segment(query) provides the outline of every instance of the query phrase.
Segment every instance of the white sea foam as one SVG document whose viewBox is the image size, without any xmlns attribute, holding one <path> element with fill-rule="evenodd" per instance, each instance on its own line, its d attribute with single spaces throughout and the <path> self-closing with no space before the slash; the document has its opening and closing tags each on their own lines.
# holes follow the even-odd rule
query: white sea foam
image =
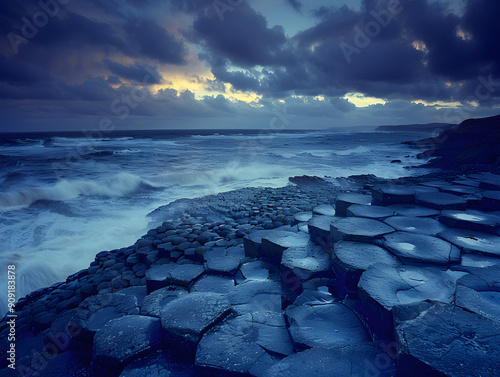
<svg viewBox="0 0 500 377">
<path fill-rule="evenodd" d="M 0 209 L 7 209 L 11 207 L 27 206 L 38 200 L 66 201 L 82 195 L 87 196 L 120 197 L 130 195 L 139 189 L 143 185 L 152 185 L 139 177 L 128 173 L 119 173 L 100 181 L 82 180 L 63 180 L 52 186 L 27 188 L 16 191 L 6 192 L 0 192 Z"/>
</svg>

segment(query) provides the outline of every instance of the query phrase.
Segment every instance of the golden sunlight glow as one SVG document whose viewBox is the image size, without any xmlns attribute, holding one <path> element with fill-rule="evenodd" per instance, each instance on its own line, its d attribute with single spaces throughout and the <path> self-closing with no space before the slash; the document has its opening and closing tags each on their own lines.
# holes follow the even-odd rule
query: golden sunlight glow
<svg viewBox="0 0 500 377">
<path fill-rule="evenodd" d="M 317 46 L 321 44 L 319 43 L 313 43 L 310 47 L 310 51 L 314 52 Z"/>
<path fill-rule="evenodd" d="M 257 95 L 256 93 L 252 92 L 227 92 L 229 93 L 223 95 L 227 98 L 231 100 L 236 100 L 248 103 L 256 102 L 260 100 L 262 97 L 262 95 Z M 225 85 L 231 87 L 230 83 Z"/>
<path fill-rule="evenodd" d="M 374 97 L 367 97 L 361 93 L 347 93 L 343 98 L 354 104 L 357 107 L 367 107 L 372 105 L 381 104 L 386 104 L 387 101 L 385 101 L 382 99 Z"/>
<path fill-rule="evenodd" d="M 439 110 L 440 109 L 452 108 L 456 108 L 462 106 L 461 102 L 456 101 L 452 102 L 438 101 L 434 102 L 430 102 L 422 100 L 416 100 L 411 102 L 414 104 L 422 104 L 426 106 L 432 106 Z"/>
<path fill-rule="evenodd" d="M 422 41 L 417 41 L 417 40 L 413 42 L 412 45 L 416 50 L 421 51 L 425 53 L 429 52 L 424 42 Z"/>
<path fill-rule="evenodd" d="M 456 34 L 459 37 L 463 40 L 466 41 L 472 40 L 473 37 L 471 36 L 473 35 L 459 27 Z"/>
<path fill-rule="evenodd" d="M 194 94 L 196 100 L 200 100 L 205 96 L 216 96 L 220 94 L 224 95 L 228 99 L 234 101 L 240 101 L 248 103 L 257 101 L 263 97 L 252 92 L 246 92 L 234 91 L 230 84 L 223 84 L 225 89 L 224 91 L 216 91 L 207 89 L 207 85 L 206 80 L 213 80 L 216 78 L 210 73 L 207 75 L 197 75 L 197 77 L 180 73 L 177 74 L 167 73 L 163 75 L 169 79 L 170 83 L 155 85 L 151 88 L 153 94 L 155 94 L 161 89 L 173 89 L 180 93 L 188 90 Z"/>
</svg>

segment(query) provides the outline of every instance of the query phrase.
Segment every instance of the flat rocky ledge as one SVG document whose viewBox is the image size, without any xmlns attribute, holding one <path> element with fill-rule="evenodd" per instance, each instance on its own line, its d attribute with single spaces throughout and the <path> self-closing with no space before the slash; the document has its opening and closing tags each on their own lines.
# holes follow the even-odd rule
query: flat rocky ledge
<svg viewBox="0 0 500 377">
<path fill-rule="evenodd" d="M 305 376 L 401 376 L 498 377 L 500 373 L 500 191 L 500 177 L 487 173 L 431 181 L 417 178 L 386 181 L 368 177 L 272 189 L 246 189 L 197 199 L 176 201 L 151 213 L 158 225 L 130 247 L 99 253 L 90 267 L 69 277 L 66 281 L 32 293 L 17 303 L 15 371 L 7 366 L 10 326 L 5 317 L 0 328 L 0 376 L 118 376 L 122 377 L 157 376 L 183 377 L 196 376 L 264 377 Z"/>
</svg>

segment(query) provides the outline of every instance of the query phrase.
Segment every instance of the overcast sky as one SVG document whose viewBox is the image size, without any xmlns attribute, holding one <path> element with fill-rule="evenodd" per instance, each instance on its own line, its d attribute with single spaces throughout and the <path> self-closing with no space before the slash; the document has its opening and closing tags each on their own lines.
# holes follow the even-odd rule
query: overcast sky
<svg viewBox="0 0 500 377">
<path fill-rule="evenodd" d="M 307 0 L 57 0 L 28 1 L 2 0 L 0 4 L 0 131 L 89 130 L 101 128 L 132 129 L 181 128 L 281 128 L 300 129 L 440 122 L 457 123 L 467 118 L 500 114 L 500 0 L 460 0 L 438 1 L 416 0 Z"/>
</svg>

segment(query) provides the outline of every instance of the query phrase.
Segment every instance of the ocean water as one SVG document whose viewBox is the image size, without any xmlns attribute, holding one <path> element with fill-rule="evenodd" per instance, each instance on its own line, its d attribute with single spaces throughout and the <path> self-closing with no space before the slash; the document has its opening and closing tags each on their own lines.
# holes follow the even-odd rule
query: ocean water
<svg viewBox="0 0 500 377">
<path fill-rule="evenodd" d="M 5 271 L 0 271 L 0 280 L 6 281 L 7 264 L 16 264 L 18 298 L 34 290 L 64 280 L 68 275 L 88 266 L 98 252 L 132 245 L 152 225 L 147 214 L 158 207 L 180 198 L 191 198 L 246 187 L 270 186 L 277 187 L 287 185 L 289 176 L 310 175 L 338 177 L 356 174 L 374 174 L 381 177 L 392 178 L 425 173 L 421 170 L 404 169 L 405 165 L 416 165 L 420 161 L 404 156 L 416 154 L 400 141 L 416 140 L 425 136 L 419 133 L 377 132 L 294 131 L 278 133 L 254 131 L 141 131 L 117 132 L 105 137 L 76 133 L 0 134 L 0 264 Z M 6 293 L 3 289 L 0 293 L 0 311 L 6 310 Z M 390 164 L 392 159 L 401 159 L 403 164 Z"/>
</svg>

